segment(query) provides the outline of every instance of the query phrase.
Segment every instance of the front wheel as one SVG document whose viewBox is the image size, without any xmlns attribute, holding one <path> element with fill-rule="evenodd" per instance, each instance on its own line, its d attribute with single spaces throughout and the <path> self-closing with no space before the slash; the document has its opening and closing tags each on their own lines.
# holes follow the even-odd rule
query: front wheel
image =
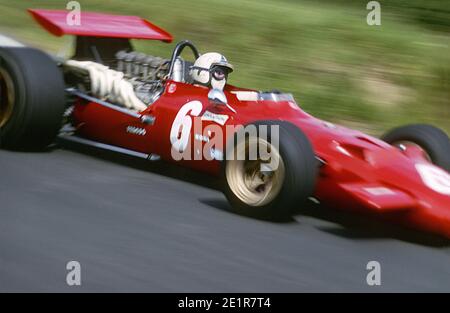
<svg viewBox="0 0 450 313">
<path fill-rule="evenodd" d="M 414 124 L 393 129 L 382 137 L 385 142 L 398 147 L 402 150 L 405 151 L 412 147 L 422 149 L 424 157 L 434 164 L 450 172 L 450 143 L 449 138 L 445 132 L 433 126 L 424 124 Z"/>
<path fill-rule="evenodd" d="M 245 131 L 254 128 L 255 132 L 249 131 L 246 136 L 240 136 L 238 132 L 234 137 L 234 141 L 228 146 L 223 168 L 223 176 L 225 180 L 224 192 L 234 211 L 243 215 L 272 220 L 281 220 L 291 215 L 294 209 L 305 203 L 307 199 L 313 195 L 317 176 L 318 166 L 312 147 L 308 139 L 299 128 L 287 122 L 273 121 L 263 121 L 244 127 Z"/>
</svg>

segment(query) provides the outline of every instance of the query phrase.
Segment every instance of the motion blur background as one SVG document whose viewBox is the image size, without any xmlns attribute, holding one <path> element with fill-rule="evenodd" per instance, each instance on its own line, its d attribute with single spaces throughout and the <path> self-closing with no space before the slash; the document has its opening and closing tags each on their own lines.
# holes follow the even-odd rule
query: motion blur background
<svg viewBox="0 0 450 313">
<path fill-rule="evenodd" d="M 235 66 L 235 71 L 230 78 L 230 84 L 264 90 L 280 89 L 294 94 L 300 106 L 315 116 L 378 135 L 391 127 L 406 123 L 421 122 L 431 123 L 450 131 L 450 0 L 381 0 L 381 26 L 369 26 L 366 22 L 368 11 L 366 7 L 368 0 L 327 0 L 323 1 L 303 0 L 140 0 L 88 0 L 80 1 L 82 10 L 142 16 L 173 34 L 176 42 L 188 38 L 197 45 L 201 52 L 214 51 L 223 53 Z M 28 44 L 54 52 L 60 51 L 67 43 L 67 39 L 53 37 L 38 26 L 26 12 L 26 8 L 42 8 L 65 9 L 67 1 L 22 1 L 0 0 L 0 32 L 14 37 Z M 136 50 L 150 54 L 169 58 L 174 45 L 155 42 L 135 41 Z"/>
</svg>

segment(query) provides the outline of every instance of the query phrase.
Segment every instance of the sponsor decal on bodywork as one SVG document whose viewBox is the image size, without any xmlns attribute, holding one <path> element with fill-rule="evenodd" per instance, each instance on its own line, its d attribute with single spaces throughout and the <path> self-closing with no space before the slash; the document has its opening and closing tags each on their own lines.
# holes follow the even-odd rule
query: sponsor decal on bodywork
<svg viewBox="0 0 450 313">
<path fill-rule="evenodd" d="M 126 129 L 127 133 L 129 133 L 135 135 L 141 136 L 145 136 L 147 132 L 146 131 L 144 128 L 141 128 L 133 126 L 128 126 Z"/>
<path fill-rule="evenodd" d="M 218 124 L 224 126 L 227 121 L 229 118 L 229 116 L 228 115 L 216 114 L 209 111 L 205 111 L 201 118 L 202 121 L 212 121 Z"/>
</svg>

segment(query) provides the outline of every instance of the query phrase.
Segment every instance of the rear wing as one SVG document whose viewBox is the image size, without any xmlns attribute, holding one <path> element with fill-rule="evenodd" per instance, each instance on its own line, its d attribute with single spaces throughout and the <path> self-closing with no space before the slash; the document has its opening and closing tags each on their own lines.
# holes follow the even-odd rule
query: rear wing
<svg viewBox="0 0 450 313">
<path fill-rule="evenodd" d="M 133 49 L 129 39 L 157 40 L 170 43 L 173 39 L 172 35 L 164 30 L 146 20 L 136 16 L 124 16 L 82 11 L 81 12 L 80 25 L 70 25 L 67 22 L 69 11 L 59 10 L 29 9 L 28 11 L 33 17 L 42 27 L 55 36 L 72 35 L 76 36 L 76 41 L 75 54 L 72 59 L 83 61 L 84 60 L 92 60 L 109 66 L 114 64 L 116 52 L 122 51 L 131 52 Z"/>
<path fill-rule="evenodd" d="M 80 25 L 70 25 L 66 22 L 69 11 L 57 10 L 29 9 L 29 12 L 40 25 L 55 36 L 71 35 L 97 37 L 135 39 L 158 40 L 166 42 L 172 42 L 173 38 L 171 34 L 142 18 L 135 16 L 124 16 L 107 14 L 81 11 Z"/>
</svg>

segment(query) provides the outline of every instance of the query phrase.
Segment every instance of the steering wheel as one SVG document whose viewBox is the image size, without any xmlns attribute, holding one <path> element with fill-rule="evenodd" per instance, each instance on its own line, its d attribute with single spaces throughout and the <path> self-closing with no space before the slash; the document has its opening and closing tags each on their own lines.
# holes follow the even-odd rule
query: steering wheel
<svg viewBox="0 0 450 313">
<path fill-rule="evenodd" d="M 175 46 L 171 59 L 168 77 L 171 78 L 172 76 L 175 63 L 176 59 L 180 56 L 184 49 L 184 48 L 189 47 L 193 53 L 195 57 L 195 59 L 199 58 L 200 54 L 194 44 L 188 40 L 185 40 L 180 42 Z"/>
</svg>

